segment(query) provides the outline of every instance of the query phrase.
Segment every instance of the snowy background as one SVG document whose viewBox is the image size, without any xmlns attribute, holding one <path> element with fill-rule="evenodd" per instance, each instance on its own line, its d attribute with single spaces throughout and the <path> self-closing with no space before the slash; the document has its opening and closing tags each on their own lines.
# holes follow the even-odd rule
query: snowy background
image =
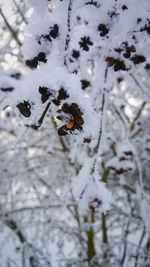
<svg viewBox="0 0 150 267">
<path fill-rule="evenodd" d="M 7 267 L 72 267 L 150 267 L 150 200 L 149 196 L 150 188 L 150 130 L 149 125 L 150 101 L 150 4 L 149 0 L 138 1 L 134 0 L 120 0 L 116 1 L 108 0 L 89 1 L 83 0 L 50 0 L 30 0 L 26 1 L 16 0 L 0 0 L 0 153 L 0 267 Z"/>
</svg>

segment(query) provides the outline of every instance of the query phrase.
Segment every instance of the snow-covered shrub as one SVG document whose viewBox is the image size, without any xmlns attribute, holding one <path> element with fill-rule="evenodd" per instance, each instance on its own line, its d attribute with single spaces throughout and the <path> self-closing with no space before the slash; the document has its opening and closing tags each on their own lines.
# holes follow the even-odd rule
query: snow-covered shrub
<svg viewBox="0 0 150 267">
<path fill-rule="evenodd" d="M 132 215 L 134 206 L 137 213 L 136 200 L 141 208 L 140 214 L 144 221 L 145 228 L 149 231 L 146 214 L 148 208 L 147 189 L 144 184 L 144 168 L 148 173 L 149 127 L 145 128 L 149 110 L 149 101 L 150 95 L 149 91 L 150 47 L 150 0 L 139 1 L 135 0 L 100 0 L 96 1 L 80 0 L 53 0 L 49 1 L 43 0 L 30 0 L 29 5 L 33 12 L 26 30 L 26 35 L 22 50 L 26 71 L 19 81 L 12 83 L 14 89 L 2 103 L 3 108 L 11 104 L 26 127 L 36 131 L 51 122 L 57 130 L 57 134 L 67 155 L 69 161 L 74 170 L 68 179 L 71 183 L 67 188 L 62 199 L 63 204 L 70 196 L 68 192 L 72 192 L 74 198 L 78 201 L 82 214 L 93 213 L 101 211 L 103 218 L 103 225 L 105 230 L 105 212 L 110 209 L 110 214 L 116 204 L 120 205 L 120 199 L 126 199 L 122 202 L 131 204 L 122 215 L 116 218 L 121 221 L 120 217 L 125 215 L 127 227 L 130 222 L 128 214 Z M 8 79 L 6 85 L 1 81 L 1 90 L 4 95 L 12 81 Z M 118 266 L 123 266 L 127 246 L 124 247 L 122 259 L 117 262 Z M 89 256 L 88 263 L 96 254 L 95 249 Z M 114 253 L 112 246 L 105 254 Z M 128 196 L 128 190 L 134 194 L 133 198 Z M 54 153 L 55 143 L 50 146 Z M 124 233 L 123 240 L 127 235 L 128 228 Z M 93 217 L 87 221 L 94 223 Z M 137 256 L 137 250 L 132 253 Z M 112 261 L 111 266 L 117 266 Z M 107 237 L 102 239 L 106 243 Z M 116 187 L 112 188 L 114 183 Z M 122 190 L 126 189 L 127 193 Z"/>
</svg>

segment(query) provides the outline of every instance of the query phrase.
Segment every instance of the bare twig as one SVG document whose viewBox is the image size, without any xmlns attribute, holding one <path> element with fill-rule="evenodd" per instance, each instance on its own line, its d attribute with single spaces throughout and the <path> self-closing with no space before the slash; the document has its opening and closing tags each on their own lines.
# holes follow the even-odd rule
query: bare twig
<svg viewBox="0 0 150 267">
<path fill-rule="evenodd" d="M 18 4 L 15 0 L 13 0 L 15 7 L 16 5 L 17 10 L 25 23 L 26 24 L 28 24 L 28 22 L 21 9 Z"/>
<path fill-rule="evenodd" d="M 3 18 L 6 25 L 10 32 L 12 36 L 20 47 L 22 44 L 18 37 L 17 33 L 12 27 L 6 18 L 1 8 L 0 9 L 0 14 L 2 18 Z"/>
</svg>

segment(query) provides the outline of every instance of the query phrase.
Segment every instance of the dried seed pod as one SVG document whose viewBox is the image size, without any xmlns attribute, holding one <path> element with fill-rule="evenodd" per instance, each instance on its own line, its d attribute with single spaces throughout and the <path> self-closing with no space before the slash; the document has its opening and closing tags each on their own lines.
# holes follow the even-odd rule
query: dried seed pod
<svg viewBox="0 0 150 267">
<path fill-rule="evenodd" d="M 66 135 L 68 130 L 69 131 L 70 131 L 71 134 L 75 129 L 78 129 L 80 131 L 82 130 L 82 126 L 80 125 L 83 125 L 84 121 L 82 117 L 82 113 L 83 114 L 80 110 L 77 104 L 76 103 L 72 103 L 70 106 L 68 103 L 64 103 L 62 106 L 62 107 L 59 111 L 58 109 L 58 113 L 60 113 L 57 117 L 59 120 L 66 121 L 66 124 L 59 129 L 59 134 L 62 135 Z M 61 113 L 62 112 L 66 114 L 67 115 L 61 115 Z"/>
<path fill-rule="evenodd" d="M 130 45 L 132 46 L 127 46 L 126 51 L 128 52 L 132 52 L 132 53 L 136 52 L 136 49 L 134 45 Z"/>
<path fill-rule="evenodd" d="M 64 136 L 67 135 L 67 130 L 65 125 L 64 125 L 58 129 L 58 133 L 60 136 Z"/>
<path fill-rule="evenodd" d="M 146 59 L 145 58 L 143 55 L 134 55 L 131 59 L 135 65 L 138 64 L 145 62 Z"/>
<path fill-rule="evenodd" d="M 57 106 L 61 105 L 60 104 L 60 100 L 56 99 L 53 99 L 52 102 Z"/>
<path fill-rule="evenodd" d="M 116 59 L 112 57 L 106 57 L 106 61 L 109 68 L 110 67 L 114 65 L 116 61 Z"/>
<path fill-rule="evenodd" d="M 123 71 L 127 70 L 126 66 L 123 60 L 118 60 L 118 59 L 115 61 L 114 70 L 116 72 L 120 70 L 125 70 Z"/>
<path fill-rule="evenodd" d="M 58 38 L 59 32 L 59 28 L 57 24 L 54 24 L 54 25 L 50 32 L 50 36 L 55 39 L 57 36 Z"/>
<path fill-rule="evenodd" d="M 145 68 L 147 71 L 150 70 L 150 64 L 148 62 L 145 66 Z"/>
<path fill-rule="evenodd" d="M 62 111 L 65 113 L 69 113 L 70 112 L 70 108 L 68 104 L 66 103 L 64 103 L 62 107 Z"/>
<path fill-rule="evenodd" d="M 45 63 L 47 62 L 46 55 L 44 52 L 40 52 L 37 57 L 37 60 Z"/>
<path fill-rule="evenodd" d="M 48 88 L 43 86 L 42 88 L 40 85 L 39 90 L 40 95 L 41 93 L 41 99 L 42 103 L 45 103 L 49 98 L 52 94 L 49 90 Z"/>
<path fill-rule="evenodd" d="M 59 120 L 63 121 L 64 120 L 64 116 L 60 115 L 59 114 L 56 118 Z"/>
<path fill-rule="evenodd" d="M 99 33 L 100 31 L 100 36 L 102 36 L 102 37 L 108 34 L 109 30 L 107 25 L 103 24 L 99 24 L 98 29 Z"/>
<path fill-rule="evenodd" d="M 73 50 L 72 53 L 72 57 L 76 59 L 78 59 L 79 55 L 80 57 L 80 52 L 77 50 Z"/>
<path fill-rule="evenodd" d="M 84 138 L 84 143 L 90 143 L 91 142 L 91 138 Z"/>
<path fill-rule="evenodd" d="M 130 52 L 126 52 L 122 55 L 126 58 L 130 58 L 131 54 Z"/>
<path fill-rule="evenodd" d="M 70 96 L 68 95 L 66 90 L 62 87 L 61 87 L 59 91 L 58 96 L 54 99 L 51 101 L 56 105 L 60 105 L 61 100 L 64 100 Z"/>
<path fill-rule="evenodd" d="M 83 37 L 82 37 L 80 42 L 79 43 L 80 47 L 85 51 L 89 51 L 89 46 L 92 46 L 93 44 L 93 43 L 90 38 L 89 36 L 85 36 Z"/>
<path fill-rule="evenodd" d="M 60 100 L 64 100 L 70 96 L 68 95 L 66 90 L 62 87 L 61 87 L 59 91 L 59 93 L 58 97 Z"/>
<path fill-rule="evenodd" d="M 114 51 L 120 54 L 123 50 L 122 48 L 115 48 Z"/>
<path fill-rule="evenodd" d="M 123 5 L 122 8 L 123 12 L 125 10 L 128 10 L 128 7 L 125 5 Z"/>
<path fill-rule="evenodd" d="M 23 101 L 25 102 L 21 102 L 15 106 L 19 109 L 19 110 L 22 115 L 26 117 L 30 117 L 31 113 L 30 109 L 31 111 L 31 103 L 30 105 L 29 101 Z"/>
<path fill-rule="evenodd" d="M 68 120 L 66 124 L 66 128 L 70 130 L 74 127 L 75 123 L 76 122 L 72 119 L 71 119 L 69 120 Z"/>
<path fill-rule="evenodd" d="M 79 126 L 84 124 L 84 120 L 83 120 L 82 116 L 77 116 L 75 119 L 75 123 Z"/>
<path fill-rule="evenodd" d="M 83 90 L 90 86 L 91 85 L 89 81 L 84 79 L 85 80 L 81 80 L 81 86 Z"/>
<path fill-rule="evenodd" d="M 30 60 L 26 60 L 26 65 L 32 69 L 37 68 L 38 62 L 38 61 L 37 57 L 34 57 L 34 58 Z"/>
<path fill-rule="evenodd" d="M 73 115 L 74 119 L 75 117 L 83 115 L 83 111 L 82 113 L 81 111 L 77 104 L 75 103 L 74 103 L 70 106 L 71 114 Z"/>
</svg>

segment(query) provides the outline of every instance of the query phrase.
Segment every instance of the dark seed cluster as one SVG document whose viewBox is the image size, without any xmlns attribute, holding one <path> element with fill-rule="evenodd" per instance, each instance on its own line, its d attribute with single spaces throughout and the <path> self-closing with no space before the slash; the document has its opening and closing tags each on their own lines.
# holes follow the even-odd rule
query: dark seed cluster
<svg viewBox="0 0 150 267">
<path fill-rule="evenodd" d="M 66 90 L 62 87 L 61 87 L 58 93 L 57 97 L 54 97 L 56 98 L 51 101 L 57 106 L 59 106 L 61 102 L 61 100 L 64 100 L 68 98 L 69 96 Z"/>
<path fill-rule="evenodd" d="M 130 58 L 131 54 L 131 53 L 135 53 L 136 51 L 136 49 L 134 45 L 131 45 L 131 46 L 126 42 L 124 43 L 125 49 L 125 51 L 123 55 L 125 58 Z"/>
<path fill-rule="evenodd" d="M 138 64 L 145 62 L 146 58 L 142 55 L 134 55 L 131 59 L 135 65 Z"/>
<path fill-rule="evenodd" d="M 58 134 L 61 136 L 67 135 L 70 131 L 71 134 L 75 129 L 82 130 L 82 126 L 84 123 L 83 117 L 82 116 L 83 114 L 80 109 L 76 103 L 68 104 L 69 103 L 64 103 L 62 106 L 62 108 L 58 110 L 58 113 L 61 113 L 57 116 L 57 120 L 58 119 L 62 121 L 65 121 L 65 124 L 58 129 Z"/>
<path fill-rule="evenodd" d="M 148 35 L 149 33 L 150 35 L 150 21 L 148 21 L 148 25 L 146 25 L 140 29 L 140 32 L 146 31 Z"/>
<path fill-rule="evenodd" d="M 128 7 L 125 5 L 123 5 L 122 8 L 123 11 L 128 10 Z"/>
<path fill-rule="evenodd" d="M 30 100 L 21 102 L 15 106 L 19 109 L 19 110 L 22 115 L 26 117 L 30 117 L 31 115 L 31 103 L 30 105 L 29 101 Z"/>
<path fill-rule="evenodd" d="M 89 81 L 84 79 L 85 80 L 81 80 L 81 88 L 84 90 L 91 85 Z"/>
<path fill-rule="evenodd" d="M 38 64 L 38 62 L 41 62 L 46 63 L 47 62 L 46 55 L 44 52 L 40 52 L 39 54 L 32 59 L 28 60 L 26 60 L 26 65 L 32 69 L 37 68 Z"/>
<path fill-rule="evenodd" d="M 80 52 L 77 50 L 73 50 L 72 53 L 72 57 L 76 59 L 78 59 L 80 56 Z"/>
<path fill-rule="evenodd" d="M 106 60 L 108 67 L 114 66 L 112 67 L 114 67 L 114 71 L 116 72 L 120 70 L 126 71 L 129 69 L 127 69 L 125 64 L 123 60 L 112 58 L 114 57 L 107 57 Z"/>
<path fill-rule="evenodd" d="M 148 62 L 145 66 L 146 71 L 147 70 L 150 70 L 150 64 Z"/>
<path fill-rule="evenodd" d="M 100 25 L 99 23 L 98 30 L 100 34 L 101 37 L 102 35 L 102 37 L 107 35 L 109 33 L 109 29 L 107 25 L 101 23 Z"/>
<path fill-rule="evenodd" d="M 85 36 L 83 37 L 82 37 L 80 42 L 79 43 L 80 47 L 85 51 L 89 51 L 90 46 L 94 45 L 93 44 L 93 42 L 91 41 L 89 36 Z"/>
<path fill-rule="evenodd" d="M 131 57 L 131 53 L 135 53 L 136 51 L 136 49 L 134 45 L 129 45 L 128 42 L 123 42 L 121 46 L 122 47 L 116 48 L 115 47 L 114 51 L 120 54 L 123 52 L 123 56 L 126 58 L 130 58 Z"/>
<path fill-rule="evenodd" d="M 53 27 L 50 27 L 50 29 L 48 33 L 49 34 L 45 34 L 41 35 L 38 41 L 39 44 L 41 44 L 41 40 L 43 40 L 51 42 L 53 40 L 51 39 L 56 39 L 59 35 L 59 26 L 56 24 L 55 23 Z"/>
<path fill-rule="evenodd" d="M 142 55 L 135 54 L 135 52 L 136 54 L 136 47 L 133 45 L 129 45 L 128 42 L 123 42 L 120 47 L 116 48 L 114 48 L 114 51 L 120 55 L 121 55 L 125 58 L 130 60 L 136 65 L 142 63 L 146 61 L 146 58 Z M 124 70 L 125 71 L 129 70 L 132 67 L 128 68 L 126 66 L 124 60 L 116 58 L 109 56 L 111 57 L 106 57 L 106 60 L 108 67 L 114 67 L 114 71 Z M 134 55 L 132 57 L 133 52 L 134 54 Z"/>
<path fill-rule="evenodd" d="M 4 92 L 11 92 L 15 89 L 12 87 L 1 87 L 0 90 Z"/>
<path fill-rule="evenodd" d="M 47 87 L 41 87 L 40 85 L 39 90 L 40 95 L 41 93 L 41 99 L 42 103 L 45 103 L 50 97 L 51 96 L 54 94 L 51 92 L 50 91 Z"/>
</svg>

